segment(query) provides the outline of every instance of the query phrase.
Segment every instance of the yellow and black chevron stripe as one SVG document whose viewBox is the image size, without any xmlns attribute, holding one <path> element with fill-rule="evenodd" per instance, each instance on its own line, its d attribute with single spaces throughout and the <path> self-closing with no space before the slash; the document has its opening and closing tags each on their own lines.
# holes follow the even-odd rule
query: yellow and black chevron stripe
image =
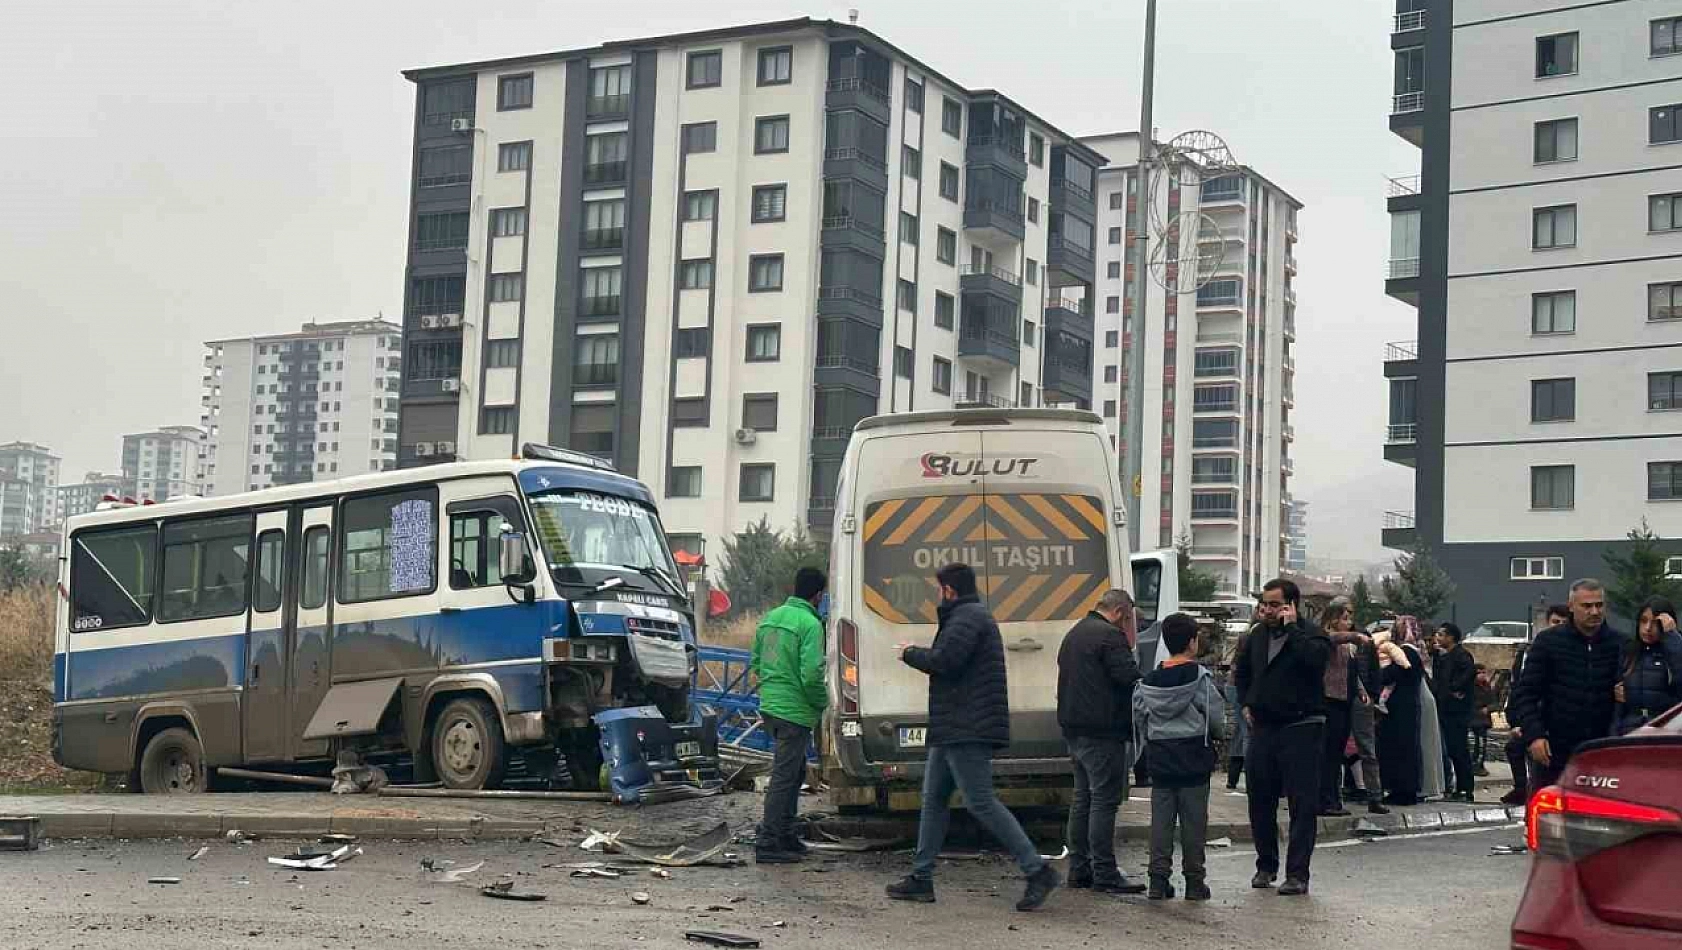
<svg viewBox="0 0 1682 950">
<path fill-rule="evenodd" d="M 1101 502 L 1092 496 L 1058 493 L 994 493 L 893 499 L 868 506 L 864 526 L 864 602 L 871 611 L 894 624 L 936 622 L 939 596 L 933 573 L 944 564 L 961 560 L 975 567 L 982 594 L 998 622 L 1073 620 L 1085 614 L 1109 587 L 1107 525 Z"/>
</svg>

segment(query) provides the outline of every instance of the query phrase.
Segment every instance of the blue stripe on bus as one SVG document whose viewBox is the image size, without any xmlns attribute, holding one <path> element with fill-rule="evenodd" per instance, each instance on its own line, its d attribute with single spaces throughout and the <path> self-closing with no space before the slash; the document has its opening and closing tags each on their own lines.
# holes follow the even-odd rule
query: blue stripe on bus
<svg viewBox="0 0 1682 950">
<path fill-rule="evenodd" d="M 246 635 L 243 631 L 235 634 L 159 643 L 147 643 L 72 652 L 68 655 L 59 690 L 66 700 L 106 699 L 130 696 L 242 686 L 245 663 Z"/>
<path fill-rule="evenodd" d="M 531 606 L 514 604 L 400 618 L 336 624 L 332 649 L 334 676 L 360 678 L 397 670 L 435 668 L 541 657 L 544 637 L 566 635 L 568 607 L 564 602 L 546 601 Z"/>
</svg>

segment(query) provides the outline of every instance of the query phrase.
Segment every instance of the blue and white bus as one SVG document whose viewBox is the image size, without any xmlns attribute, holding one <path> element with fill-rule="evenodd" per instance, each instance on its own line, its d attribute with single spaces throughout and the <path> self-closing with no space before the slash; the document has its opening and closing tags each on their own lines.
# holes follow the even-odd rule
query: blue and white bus
<svg viewBox="0 0 1682 950">
<path fill-rule="evenodd" d="M 110 504 L 67 522 L 55 645 L 54 755 L 66 767 L 127 775 L 145 792 L 200 792 L 218 767 L 318 772 L 344 750 L 373 760 L 412 758 L 417 779 L 470 790 L 498 785 L 512 765 L 566 788 L 594 789 L 602 763 L 593 716 L 607 710 L 655 706 L 675 731 L 677 756 L 699 755 L 702 726 L 690 716 L 689 692 L 696 651 L 692 610 L 648 487 L 590 456 L 526 445 L 520 460 L 464 462 L 157 505 Z"/>
</svg>

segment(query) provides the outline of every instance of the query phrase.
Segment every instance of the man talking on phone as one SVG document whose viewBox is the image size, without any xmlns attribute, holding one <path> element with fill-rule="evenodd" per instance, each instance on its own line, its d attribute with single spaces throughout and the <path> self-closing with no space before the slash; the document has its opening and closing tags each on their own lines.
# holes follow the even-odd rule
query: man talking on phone
<svg viewBox="0 0 1682 950">
<path fill-rule="evenodd" d="M 1301 594 L 1295 583 L 1279 577 L 1265 584 L 1257 608 L 1258 624 L 1235 659 L 1234 679 L 1243 715 L 1250 730 L 1246 764 L 1249 817 L 1257 854 L 1257 872 L 1252 881 L 1253 888 L 1268 888 L 1274 884 L 1280 870 L 1277 811 L 1281 796 L 1288 801 L 1290 816 L 1284 881 L 1277 893 L 1288 897 L 1308 894 L 1311 859 L 1316 840 L 1321 757 L 1326 718 L 1323 696 L 1323 676 L 1332 651 L 1331 639 L 1316 626 L 1300 616 Z"/>
</svg>

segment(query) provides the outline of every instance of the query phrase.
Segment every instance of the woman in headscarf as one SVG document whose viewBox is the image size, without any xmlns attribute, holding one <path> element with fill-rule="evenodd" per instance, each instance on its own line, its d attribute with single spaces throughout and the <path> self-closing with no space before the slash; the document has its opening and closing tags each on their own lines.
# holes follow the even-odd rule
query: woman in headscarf
<svg viewBox="0 0 1682 950">
<path fill-rule="evenodd" d="M 1394 630 L 1380 632 L 1373 637 L 1380 656 L 1381 676 L 1384 692 L 1381 706 L 1383 714 L 1378 723 L 1378 744 L 1381 774 L 1388 794 L 1385 801 L 1393 805 L 1414 805 L 1420 802 L 1421 728 L 1420 696 L 1423 691 L 1423 660 L 1415 647 L 1394 643 L 1393 637 L 1405 635 L 1404 624 L 1412 624 L 1412 617 L 1398 617 Z"/>
</svg>

